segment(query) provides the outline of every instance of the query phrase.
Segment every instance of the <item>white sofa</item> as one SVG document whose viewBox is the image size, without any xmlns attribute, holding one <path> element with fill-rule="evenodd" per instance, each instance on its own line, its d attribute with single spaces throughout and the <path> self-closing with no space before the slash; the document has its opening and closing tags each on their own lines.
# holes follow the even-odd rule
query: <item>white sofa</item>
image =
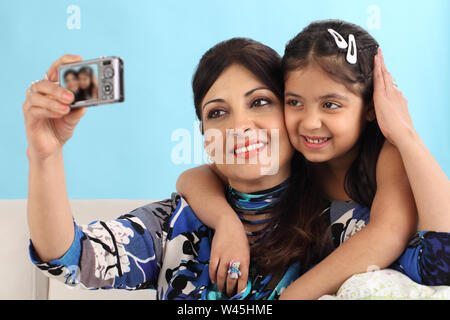
<svg viewBox="0 0 450 320">
<path fill-rule="evenodd" d="M 135 291 L 119 290 L 98 290 L 92 291 L 68 287 L 58 281 L 48 278 L 32 264 L 28 254 L 29 235 L 26 210 L 27 204 L 27 199 L 18 200 L 0 200 L 0 214 L 1 218 L 0 231 L 0 273 L 2 277 L 2 284 L 0 288 L 0 299 L 6 299 L 69 300 L 87 299 L 91 300 L 98 299 L 130 299 L 155 300 L 155 290 L 148 289 Z M 73 215 L 78 223 L 85 224 L 95 220 L 110 220 L 155 200 L 140 200 L 102 199 L 100 200 L 70 200 Z"/>
<path fill-rule="evenodd" d="M 0 299 L 72 300 L 85 299 L 89 300 L 102 299 L 112 300 L 121 299 L 155 300 L 155 290 L 146 289 L 134 291 L 120 290 L 98 290 L 92 291 L 69 287 L 55 280 L 48 278 L 32 264 L 28 254 L 29 234 L 26 215 L 27 199 L 22 200 L 0 200 L 0 213 L 1 217 L 0 232 L 0 271 L 2 276 L 0 290 Z M 450 286 L 430 287 L 418 285 L 402 274 L 397 274 L 397 281 L 393 281 L 390 274 L 387 281 L 385 273 L 392 274 L 396 272 L 385 269 L 374 273 L 370 272 L 354 276 L 345 282 L 336 296 L 324 296 L 323 299 L 450 299 Z M 70 200 L 73 214 L 77 222 L 85 224 L 95 220 L 111 220 L 136 208 L 156 200 L 137 200 L 104 199 L 100 200 Z M 388 279 L 392 282 L 390 286 L 386 285 Z"/>
</svg>

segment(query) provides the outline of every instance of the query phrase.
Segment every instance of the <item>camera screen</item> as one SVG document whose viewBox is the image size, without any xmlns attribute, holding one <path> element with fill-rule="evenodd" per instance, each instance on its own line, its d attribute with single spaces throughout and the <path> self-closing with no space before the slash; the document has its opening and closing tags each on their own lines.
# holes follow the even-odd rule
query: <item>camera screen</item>
<svg viewBox="0 0 450 320">
<path fill-rule="evenodd" d="M 78 67 L 74 67 L 66 68 L 62 69 L 60 77 L 62 84 L 60 85 L 73 92 L 75 97 L 74 103 L 81 101 L 92 100 L 97 100 L 99 91 L 98 90 L 98 68 L 97 64 L 91 64 Z"/>
</svg>

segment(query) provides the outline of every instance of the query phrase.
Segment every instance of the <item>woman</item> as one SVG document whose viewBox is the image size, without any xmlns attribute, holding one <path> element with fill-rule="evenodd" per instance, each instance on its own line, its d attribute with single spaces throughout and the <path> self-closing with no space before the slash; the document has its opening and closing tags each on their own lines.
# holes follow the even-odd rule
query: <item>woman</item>
<svg viewBox="0 0 450 320">
<path fill-rule="evenodd" d="M 78 75 L 76 71 L 72 69 L 69 69 L 65 71 L 63 75 L 64 83 L 65 87 L 73 93 L 76 94 L 79 90 Z"/>
<path fill-rule="evenodd" d="M 109 222 L 96 221 L 86 226 L 78 225 L 72 218 L 64 175 L 63 146 L 72 135 L 75 127 L 85 113 L 85 108 L 70 111 L 67 104 L 73 102 L 73 93 L 47 80 L 32 84 L 23 107 L 28 141 L 29 178 L 28 219 L 30 231 L 30 254 L 34 263 L 49 276 L 55 276 L 68 284 L 80 284 L 88 288 L 117 288 L 130 289 L 157 288 L 157 299 L 218 299 L 226 297 L 211 284 L 208 273 L 212 230 L 201 222 L 180 195 L 174 193 L 170 199 L 149 204 Z M 213 157 L 239 157 L 240 139 L 248 143 L 249 134 L 262 130 L 266 135 L 260 137 L 267 151 L 273 144 L 277 146 L 276 153 L 266 152 L 265 159 L 271 161 L 276 158 L 279 170 L 275 175 L 261 175 L 261 169 L 265 164 L 249 156 L 239 165 L 222 162 L 216 168 L 229 182 L 229 201 L 239 202 L 245 194 L 241 192 L 258 192 L 258 199 L 264 204 L 257 210 L 253 207 L 239 207 L 239 215 L 261 213 L 267 220 L 276 209 L 285 191 L 291 168 L 292 149 L 285 129 L 283 116 L 281 59 L 275 51 L 255 41 L 237 38 L 218 44 L 202 57 L 193 80 L 194 97 L 197 113 L 202 117 L 204 131 L 214 130 L 226 138 L 210 150 Z M 272 270 L 267 252 L 259 252 L 262 264 L 253 264 L 249 282 L 245 290 L 232 297 L 234 299 L 276 299 L 281 291 L 298 276 L 299 267 L 296 263 L 283 265 L 279 272 L 269 273 L 264 270 Z M 67 55 L 55 62 L 47 73 L 49 80 L 56 80 L 56 69 L 60 64 L 80 61 L 81 57 Z M 219 72 L 214 73 L 216 62 L 228 61 L 227 67 Z M 263 228 L 258 227 L 250 237 L 251 241 L 258 241 Z M 222 112 L 231 115 L 226 121 L 216 119 Z M 221 103 L 221 110 L 217 110 L 217 103 Z"/>
<path fill-rule="evenodd" d="M 83 100 L 81 91 L 80 90 L 79 82 L 78 77 L 78 72 L 73 69 L 69 69 L 65 71 L 63 76 L 65 87 L 73 93 L 75 97 L 74 102 L 78 101 Z"/>
</svg>

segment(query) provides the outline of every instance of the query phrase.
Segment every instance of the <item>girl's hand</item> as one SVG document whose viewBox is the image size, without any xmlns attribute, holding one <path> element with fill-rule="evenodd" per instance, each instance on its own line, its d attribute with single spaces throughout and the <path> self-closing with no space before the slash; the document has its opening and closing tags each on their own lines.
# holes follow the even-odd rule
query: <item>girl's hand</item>
<svg viewBox="0 0 450 320">
<path fill-rule="evenodd" d="M 376 116 L 380 129 L 388 141 L 397 146 L 403 138 L 407 137 L 410 133 L 414 132 L 412 121 L 408 109 L 408 102 L 402 93 L 394 83 L 391 75 L 388 71 L 385 64 L 381 49 L 378 49 L 378 52 L 374 59 L 374 92 L 373 97 Z"/>
<path fill-rule="evenodd" d="M 87 108 L 82 108 L 71 110 L 68 104 L 72 103 L 74 99 L 74 94 L 68 90 L 55 83 L 58 79 L 58 67 L 63 64 L 81 61 L 81 56 L 65 55 L 53 63 L 47 73 L 48 80 L 41 80 L 32 84 L 32 85 L 26 93 L 26 99 L 22 106 L 25 120 L 26 133 L 28 144 L 27 155 L 29 159 L 44 160 L 50 157 L 62 148 L 65 143 L 73 134 L 74 129 L 85 112 Z"/>
<path fill-rule="evenodd" d="M 246 288 L 247 284 L 250 256 L 250 249 L 247 237 L 243 225 L 237 217 L 235 219 L 229 219 L 219 222 L 214 235 L 212 243 L 210 262 L 209 268 L 210 278 L 212 282 L 217 284 L 219 291 L 224 292 L 225 287 L 228 296 L 232 296 L 236 291 L 236 284 L 238 293 Z M 228 274 L 229 267 L 232 260 L 240 262 L 240 268 L 241 274 L 238 279 L 231 279 Z"/>
</svg>

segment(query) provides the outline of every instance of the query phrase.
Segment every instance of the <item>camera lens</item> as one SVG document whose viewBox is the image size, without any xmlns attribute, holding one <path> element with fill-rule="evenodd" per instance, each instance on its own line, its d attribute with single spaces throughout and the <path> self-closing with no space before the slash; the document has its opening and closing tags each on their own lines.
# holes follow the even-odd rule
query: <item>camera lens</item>
<svg viewBox="0 0 450 320">
<path fill-rule="evenodd" d="M 114 70 L 110 67 L 106 67 L 108 68 L 105 68 L 104 72 L 104 76 L 107 78 L 112 78 L 114 74 Z"/>
<path fill-rule="evenodd" d="M 105 83 L 103 86 L 103 90 L 105 94 L 109 94 L 111 93 L 113 89 L 113 85 L 110 83 Z"/>
</svg>

